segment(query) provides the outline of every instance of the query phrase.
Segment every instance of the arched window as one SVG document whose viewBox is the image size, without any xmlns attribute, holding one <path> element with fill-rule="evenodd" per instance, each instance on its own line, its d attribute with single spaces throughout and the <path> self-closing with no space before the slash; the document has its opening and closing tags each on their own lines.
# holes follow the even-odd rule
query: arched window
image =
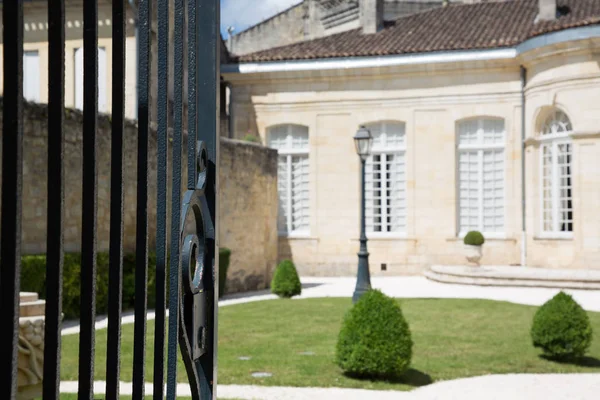
<svg viewBox="0 0 600 400">
<path fill-rule="evenodd" d="M 567 115 L 559 110 L 553 110 L 546 118 L 541 126 L 541 155 L 542 177 L 541 181 L 542 199 L 542 233 L 554 235 L 563 235 L 570 236 L 573 231 L 572 173 L 572 146 L 569 134 L 572 130 L 572 125 Z"/>
<path fill-rule="evenodd" d="M 292 233 L 309 234 L 309 136 L 308 127 L 288 124 L 268 128 L 268 142 L 270 147 L 277 149 L 279 154 L 278 165 L 278 177 L 279 211 L 278 227 L 280 234 L 285 235 Z"/>
<path fill-rule="evenodd" d="M 367 159 L 366 168 L 366 227 L 368 232 L 375 233 L 406 233 L 406 155 L 405 124 L 401 122 L 379 122 L 366 125 L 373 137 L 372 155 Z"/>
<path fill-rule="evenodd" d="M 457 126 L 458 132 L 458 190 L 459 208 L 458 225 L 459 235 L 463 235 L 472 230 L 476 230 L 486 233 L 504 233 L 504 181 L 505 169 L 504 165 L 505 127 L 503 119 L 493 118 L 477 118 L 459 122 Z"/>
</svg>

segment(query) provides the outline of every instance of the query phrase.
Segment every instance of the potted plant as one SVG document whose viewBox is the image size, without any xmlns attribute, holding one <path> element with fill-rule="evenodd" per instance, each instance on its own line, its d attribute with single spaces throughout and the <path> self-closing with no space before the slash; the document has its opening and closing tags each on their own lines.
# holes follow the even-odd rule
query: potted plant
<svg viewBox="0 0 600 400">
<path fill-rule="evenodd" d="M 480 232 L 476 231 L 470 231 L 465 235 L 464 240 L 465 250 L 467 261 L 478 266 L 480 265 L 480 261 L 482 257 L 482 245 L 484 244 L 485 240 L 483 236 Z"/>
</svg>

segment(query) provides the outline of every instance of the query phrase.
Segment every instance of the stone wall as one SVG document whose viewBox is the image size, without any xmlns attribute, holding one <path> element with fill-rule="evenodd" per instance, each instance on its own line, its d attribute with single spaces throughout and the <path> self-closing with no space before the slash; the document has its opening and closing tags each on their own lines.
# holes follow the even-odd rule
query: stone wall
<svg viewBox="0 0 600 400">
<path fill-rule="evenodd" d="M 227 283 L 227 292 L 236 292 L 251 288 L 264 288 L 268 286 L 278 258 L 278 250 L 277 218 L 278 208 L 277 179 L 277 151 L 256 144 L 228 139 L 221 139 L 220 169 L 220 247 L 229 247 L 232 251 Z"/>
<path fill-rule="evenodd" d="M 235 291 L 265 288 L 277 256 L 277 239 L 276 235 L 277 203 L 276 173 L 277 157 L 270 149 L 241 142 L 222 139 L 220 178 L 222 182 L 220 212 L 222 216 L 220 245 L 233 249 L 231 271 L 235 278 L 230 289 Z M 44 254 L 46 249 L 47 201 L 47 105 L 26 103 L 24 109 L 24 138 L 22 248 L 23 254 Z M 68 109 L 65 115 L 65 142 L 64 153 L 65 171 L 64 244 L 66 252 L 80 252 L 82 213 L 81 207 L 82 189 L 82 131 L 83 117 L 81 112 Z M 111 128 L 109 116 L 101 115 L 98 120 L 97 151 L 98 184 L 97 247 L 100 252 L 109 251 L 110 205 L 110 162 Z M 137 170 L 137 124 L 129 120 L 126 124 L 124 139 L 124 252 L 135 251 Z M 149 139 L 148 233 L 150 250 L 155 247 L 156 219 L 157 134 L 152 130 Z M 187 160 L 183 157 L 183 182 L 185 182 Z M 2 117 L 0 113 L 0 159 L 1 153 Z"/>
</svg>

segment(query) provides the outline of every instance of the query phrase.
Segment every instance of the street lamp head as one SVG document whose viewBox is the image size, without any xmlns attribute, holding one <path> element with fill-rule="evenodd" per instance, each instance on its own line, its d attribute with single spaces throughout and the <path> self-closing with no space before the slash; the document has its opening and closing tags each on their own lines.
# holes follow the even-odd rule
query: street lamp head
<svg viewBox="0 0 600 400">
<path fill-rule="evenodd" d="M 366 160 L 370 154 L 372 146 L 373 141 L 373 137 L 370 131 L 364 126 L 361 126 L 354 137 L 355 145 L 357 153 L 361 158 L 362 160 Z"/>
</svg>

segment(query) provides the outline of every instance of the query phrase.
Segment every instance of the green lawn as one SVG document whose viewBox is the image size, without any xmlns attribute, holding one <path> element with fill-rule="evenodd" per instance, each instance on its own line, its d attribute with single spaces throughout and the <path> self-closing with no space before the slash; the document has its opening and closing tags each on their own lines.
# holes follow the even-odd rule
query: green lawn
<svg viewBox="0 0 600 400">
<path fill-rule="evenodd" d="M 489 374 L 512 373 L 555 373 L 600 372 L 600 340 L 594 340 L 589 356 L 577 365 L 555 363 L 539 357 L 540 352 L 531 345 L 529 330 L 535 307 L 483 300 L 448 300 L 420 299 L 400 300 L 403 311 L 410 325 L 415 345 L 411 370 L 400 381 L 390 382 L 359 380 L 346 377 L 334 363 L 335 343 L 342 319 L 351 304 L 350 299 L 333 299 L 277 300 L 257 302 L 226 307 L 219 310 L 219 367 L 218 380 L 220 384 L 255 384 L 285 386 L 352 387 L 359 388 L 408 390 L 434 381 Z M 62 380 L 77 380 L 78 336 L 65 336 L 63 340 L 62 367 Z M 125 325 L 123 329 L 121 358 L 123 367 L 121 381 L 132 381 L 133 325 Z M 100 330 L 96 337 L 96 380 L 103 380 L 105 376 L 106 330 Z M 146 370 L 147 382 L 152 380 L 152 353 L 154 324 L 148 323 L 148 366 Z M 594 331 L 600 333 L 600 313 L 589 313 Z M 252 378 L 251 372 L 270 371 L 274 376 L 264 379 Z M 181 383 L 186 381 L 183 366 L 180 362 L 178 372 Z M 240 356 L 253 357 L 248 361 L 239 361 Z M 299 354 L 303 352 L 315 352 L 312 356 Z"/>
</svg>

